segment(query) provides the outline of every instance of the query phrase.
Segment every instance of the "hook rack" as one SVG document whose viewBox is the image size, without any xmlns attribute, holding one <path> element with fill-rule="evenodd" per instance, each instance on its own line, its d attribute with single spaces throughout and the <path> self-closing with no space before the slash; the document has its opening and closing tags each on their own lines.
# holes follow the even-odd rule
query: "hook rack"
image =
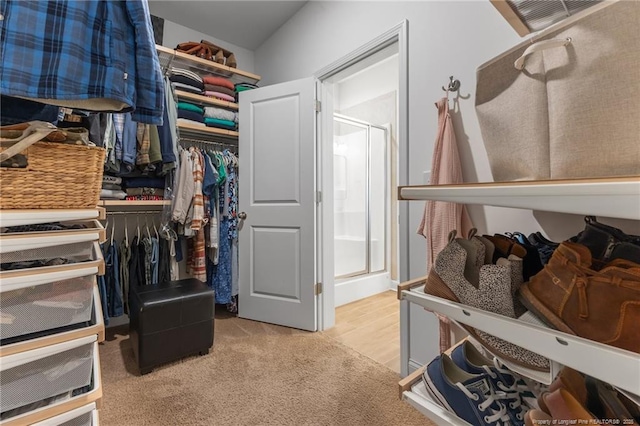
<svg viewBox="0 0 640 426">
<path fill-rule="evenodd" d="M 460 82 L 457 78 L 455 81 L 453 76 L 450 76 L 449 79 L 450 80 L 448 85 L 445 89 L 445 86 L 442 86 L 442 90 L 446 92 L 455 92 L 459 90 L 460 86 Z"/>
</svg>

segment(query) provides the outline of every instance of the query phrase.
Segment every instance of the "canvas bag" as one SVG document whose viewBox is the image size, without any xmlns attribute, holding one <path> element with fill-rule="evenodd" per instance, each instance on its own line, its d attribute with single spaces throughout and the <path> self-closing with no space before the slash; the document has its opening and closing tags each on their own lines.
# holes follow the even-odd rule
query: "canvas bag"
<svg viewBox="0 0 640 426">
<path fill-rule="evenodd" d="M 619 1 L 600 4 L 545 30 L 522 44 L 479 67 L 477 71 L 476 110 L 492 172 L 495 181 L 503 181 L 640 175 L 640 1 Z M 523 67 L 520 71 L 513 64 L 526 52 L 527 56 L 519 60 Z"/>
</svg>

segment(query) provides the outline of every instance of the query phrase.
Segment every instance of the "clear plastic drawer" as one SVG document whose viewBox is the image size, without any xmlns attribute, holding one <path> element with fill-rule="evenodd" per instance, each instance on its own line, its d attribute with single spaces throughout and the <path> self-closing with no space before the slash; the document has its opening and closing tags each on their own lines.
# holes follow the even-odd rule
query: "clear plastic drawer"
<svg viewBox="0 0 640 426">
<path fill-rule="evenodd" d="M 98 426 L 97 406 L 94 402 L 51 418 L 34 424 L 31 426 Z"/>
<path fill-rule="evenodd" d="M 90 221 L 72 221 L 38 225 L 33 225 L 13 227 L 8 227 L 0 229 L 0 254 L 12 253 L 19 251 L 65 245 L 76 243 L 83 243 L 97 241 L 104 243 L 106 236 L 104 227 L 96 220 Z M 2 263 L 7 262 L 3 258 Z"/>
<path fill-rule="evenodd" d="M 92 316 L 95 280 L 95 268 L 85 268 L 38 275 L 38 280 L 3 279 L 0 283 L 0 343 L 4 345 L 17 341 L 21 336 L 28 337 L 33 334 L 89 322 Z"/>
<path fill-rule="evenodd" d="M 53 397 L 68 394 L 73 391 L 91 385 L 94 360 L 94 352 L 97 348 L 97 335 L 83 338 L 0 358 L 0 387 L 2 394 L 0 401 L 0 416 L 4 417 L 9 411 L 39 403 Z"/>
<path fill-rule="evenodd" d="M 98 410 L 101 406 L 102 395 L 101 373 L 98 345 L 95 335 L 63 343 L 67 345 L 76 342 L 80 342 L 80 346 L 91 345 L 92 359 L 90 370 L 91 378 L 88 386 L 85 386 L 61 393 L 27 405 L 22 405 L 18 408 L 0 413 L 0 426 L 20 426 L 29 425 L 46 420 L 94 402 Z M 0 376 L 4 377 L 5 361 L 17 355 L 29 354 L 38 351 L 61 346 L 53 345 L 34 350 L 0 358 Z M 81 357 L 74 361 L 82 363 L 83 376 L 86 368 L 85 358 Z M 97 411 L 92 412 L 93 424 L 98 424 L 97 417 Z M 5 395 L 4 384 L 2 384 L 3 400 Z M 60 390 L 61 386 L 53 392 Z"/>
</svg>

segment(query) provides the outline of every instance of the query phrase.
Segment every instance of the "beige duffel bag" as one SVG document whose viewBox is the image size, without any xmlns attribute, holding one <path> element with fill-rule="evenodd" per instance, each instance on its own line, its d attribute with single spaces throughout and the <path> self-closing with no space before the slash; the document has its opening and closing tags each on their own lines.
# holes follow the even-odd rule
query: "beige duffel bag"
<svg viewBox="0 0 640 426">
<path fill-rule="evenodd" d="M 545 30 L 511 50 L 480 66 L 477 71 L 476 109 L 494 180 L 501 181 L 640 175 L 640 1 L 622 0 L 602 3 Z"/>
</svg>

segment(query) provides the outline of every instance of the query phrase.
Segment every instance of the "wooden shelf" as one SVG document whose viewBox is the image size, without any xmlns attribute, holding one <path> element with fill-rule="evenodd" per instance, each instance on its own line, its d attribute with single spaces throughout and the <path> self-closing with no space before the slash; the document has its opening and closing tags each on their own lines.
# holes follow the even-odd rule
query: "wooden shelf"
<svg viewBox="0 0 640 426">
<path fill-rule="evenodd" d="M 239 108 L 238 104 L 226 101 L 187 92 L 185 91 L 177 90 L 175 92 L 179 99 L 189 100 L 190 102 L 194 102 L 205 106 L 210 105 L 216 106 L 229 109 L 236 110 L 236 112 Z"/>
<path fill-rule="evenodd" d="M 477 183 L 469 184 L 405 186 L 399 188 L 399 200 L 432 200 L 471 204 L 476 204 L 587 215 L 591 215 L 625 219 L 640 220 L 640 175 L 629 177 L 557 180 Z"/>
<path fill-rule="evenodd" d="M 190 124 L 182 122 L 178 122 L 178 128 L 181 134 L 184 132 L 189 133 L 201 135 L 207 135 L 220 137 L 237 139 L 239 136 L 239 132 L 225 129 L 221 129 L 213 127 L 200 126 L 196 124 Z"/>
<path fill-rule="evenodd" d="M 636 353 L 551 329 L 539 326 L 478 309 L 426 294 L 420 289 L 415 288 L 411 291 L 402 291 L 402 298 L 430 310 L 441 314 L 460 323 L 466 324 L 536 353 L 601 380 L 635 395 L 639 393 L 640 377 L 640 356 Z M 602 368 L 603 365 L 615 365 L 616 368 Z"/>
<path fill-rule="evenodd" d="M 261 78 L 260 76 L 252 73 L 235 68 L 231 68 L 223 65 L 181 52 L 156 44 L 156 48 L 161 67 L 164 69 L 171 67 L 185 68 L 200 74 L 212 74 L 224 77 L 230 79 L 234 84 L 243 83 L 257 84 Z"/>
<path fill-rule="evenodd" d="M 170 200 L 101 200 L 100 202 L 102 206 L 107 207 L 123 206 L 132 207 L 136 206 L 140 207 L 163 206 L 171 204 Z"/>
</svg>

